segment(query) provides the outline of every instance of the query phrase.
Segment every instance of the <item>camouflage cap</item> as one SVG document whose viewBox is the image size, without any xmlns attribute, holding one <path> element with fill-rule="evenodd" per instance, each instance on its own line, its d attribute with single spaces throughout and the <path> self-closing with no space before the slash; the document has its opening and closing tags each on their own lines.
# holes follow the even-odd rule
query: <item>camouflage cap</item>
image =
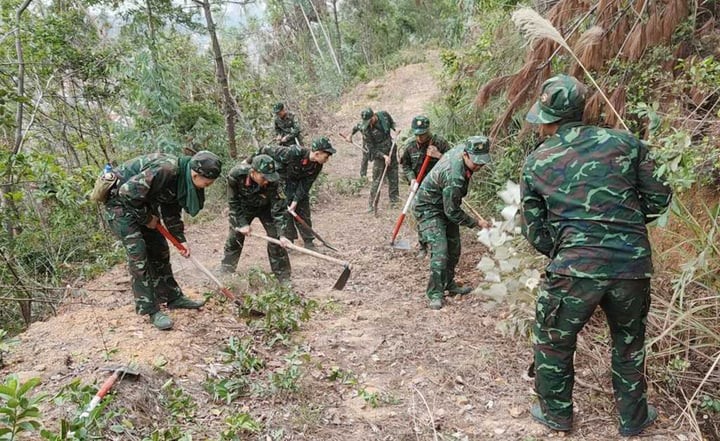
<svg viewBox="0 0 720 441">
<path fill-rule="evenodd" d="M 363 130 L 367 129 L 374 114 L 373 110 L 369 107 L 362 110 L 360 115 L 361 115 L 362 120 L 360 124 L 361 129 Z"/>
<path fill-rule="evenodd" d="M 276 164 L 272 157 L 268 155 L 264 154 L 259 154 L 254 157 L 251 165 L 254 170 L 260 173 L 270 182 L 276 182 L 280 179 L 280 175 L 278 173 L 276 169 Z"/>
<path fill-rule="evenodd" d="M 284 103 L 280 102 L 278 102 L 274 104 L 272 110 L 273 108 L 273 113 L 277 114 L 278 113 L 282 111 L 285 108 Z"/>
<path fill-rule="evenodd" d="M 209 179 L 217 179 L 221 173 L 222 163 L 219 157 L 210 151 L 202 150 L 193 155 L 189 163 L 191 170 L 195 171 L 202 176 Z"/>
<path fill-rule="evenodd" d="M 585 105 L 585 101 L 588 93 L 586 86 L 573 77 L 567 75 L 561 74 L 553 77 L 545 81 L 542 86 L 540 96 L 536 103 L 531 108 L 526 117 L 527 121 L 534 124 L 550 124 L 565 119 L 580 119 Z"/>
<path fill-rule="evenodd" d="M 413 118 L 412 123 L 412 130 L 414 135 L 421 135 L 426 133 L 429 131 L 430 123 L 430 119 L 423 115 L 420 115 Z"/>
<path fill-rule="evenodd" d="M 327 137 L 321 137 L 313 140 L 311 147 L 312 151 L 320 151 L 329 153 L 331 155 L 336 153 L 336 151 L 331 144 Z"/>
<path fill-rule="evenodd" d="M 488 138 L 484 136 L 470 136 L 465 142 L 464 150 L 469 156 L 472 162 L 479 165 L 487 164 L 492 160 L 489 154 L 490 148 L 490 142 Z"/>
</svg>

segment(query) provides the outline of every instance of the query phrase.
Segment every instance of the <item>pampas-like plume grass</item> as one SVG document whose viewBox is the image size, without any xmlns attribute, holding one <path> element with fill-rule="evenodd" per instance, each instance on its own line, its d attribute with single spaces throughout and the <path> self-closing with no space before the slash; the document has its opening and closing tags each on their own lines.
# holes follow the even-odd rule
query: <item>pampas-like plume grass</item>
<svg viewBox="0 0 720 441">
<path fill-rule="evenodd" d="M 577 42 L 574 45 L 578 58 L 586 68 L 596 70 L 600 68 L 604 62 L 603 49 L 600 43 L 604 34 L 603 29 L 598 26 L 593 26 L 581 35 Z M 572 75 L 576 77 L 582 75 L 582 69 L 579 64 L 571 69 Z"/>
<path fill-rule="evenodd" d="M 484 107 L 490 99 L 493 96 L 499 93 L 502 89 L 506 88 L 511 78 L 512 77 L 508 75 L 504 75 L 506 76 L 497 77 L 491 80 L 484 85 L 479 91 L 475 99 L 475 106 L 478 108 Z"/>
<path fill-rule="evenodd" d="M 550 22 L 542 17 L 535 11 L 529 8 L 520 8 L 512 14 L 512 19 L 515 24 L 528 39 L 530 43 L 538 39 L 548 38 L 554 41 L 567 50 L 568 52 L 580 66 L 615 115 L 626 130 L 629 130 L 627 126 L 608 98 L 597 83 L 591 74 L 575 54 L 563 37 Z"/>
</svg>

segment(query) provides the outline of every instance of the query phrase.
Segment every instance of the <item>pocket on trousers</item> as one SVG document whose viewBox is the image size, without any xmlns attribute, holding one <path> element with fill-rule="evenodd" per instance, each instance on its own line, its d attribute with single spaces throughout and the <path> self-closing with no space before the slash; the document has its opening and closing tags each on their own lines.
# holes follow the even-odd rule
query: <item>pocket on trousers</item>
<svg viewBox="0 0 720 441">
<path fill-rule="evenodd" d="M 562 300 L 545 292 L 543 296 L 538 297 L 536 319 L 539 323 L 546 327 L 556 327 L 558 314 L 562 304 Z"/>
</svg>

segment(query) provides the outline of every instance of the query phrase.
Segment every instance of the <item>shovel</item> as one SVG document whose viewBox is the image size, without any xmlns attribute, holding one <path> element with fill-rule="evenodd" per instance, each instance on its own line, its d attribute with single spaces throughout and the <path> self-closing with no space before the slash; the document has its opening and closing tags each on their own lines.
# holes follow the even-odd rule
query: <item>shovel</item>
<svg viewBox="0 0 720 441">
<path fill-rule="evenodd" d="M 95 409 L 102 399 L 110 390 L 116 382 L 126 376 L 137 377 L 140 375 L 139 371 L 123 366 L 122 367 L 110 368 L 113 372 L 109 378 L 107 378 L 93 398 L 79 417 L 81 419 L 89 417 L 90 413 Z"/>
<path fill-rule="evenodd" d="M 229 300 L 242 307 L 242 302 L 227 288 L 194 256 L 191 255 L 188 257 L 195 266 L 216 284 L 221 294 L 222 294 Z M 158 231 L 180 251 L 184 251 L 187 249 L 159 222 L 156 227 Z"/>
<path fill-rule="evenodd" d="M 290 243 L 287 247 L 301 253 L 333 263 L 341 265 L 344 267 L 343 271 L 333 286 L 333 289 L 338 290 L 342 290 L 345 286 L 350 276 L 351 271 L 351 267 L 349 262 L 334 258 Z M 285 246 L 277 239 L 273 238 L 257 233 L 251 232 L 250 235 L 280 246 Z"/>
<path fill-rule="evenodd" d="M 298 215 L 295 211 L 288 208 L 288 213 L 304 228 L 315 236 L 319 241 L 323 243 L 323 245 L 332 250 L 338 252 L 338 250 L 331 245 L 326 241 L 315 231 L 310 227 L 304 219 Z"/>
<path fill-rule="evenodd" d="M 424 177 L 430 162 L 431 156 L 426 154 L 416 179 L 411 182 L 410 191 L 408 197 L 401 213 L 397 220 L 392 233 L 391 242 L 391 246 L 398 249 L 407 250 L 411 249 L 409 242 L 401 240 L 400 241 L 396 241 L 397 236 L 413 201 L 419 187 L 420 183 Z"/>
</svg>

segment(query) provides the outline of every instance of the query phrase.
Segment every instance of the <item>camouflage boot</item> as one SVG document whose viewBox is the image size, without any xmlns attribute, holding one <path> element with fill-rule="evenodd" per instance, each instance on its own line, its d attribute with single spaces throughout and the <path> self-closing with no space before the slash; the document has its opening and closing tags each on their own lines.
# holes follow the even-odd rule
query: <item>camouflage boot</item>
<svg viewBox="0 0 720 441">
<path fill-rule="evenodd" d="M 454 281 L 450 281 L 452 282 L 449 282 L 446 289 L 450 295 L 460 295 L 460 296 L 468 294 L 473 291 L 473 288 L 469 287 L 460 286 Z"/>
<path fill-rule="evenodd" d="M 202 307 L 205 303 L 205 301 L 194 301 L 186 296 L 182 296 L 168 303 L 167 305 L 169 309 L 198 309 Z"/>
<path fill-rule="evenodd" d="M 169 330 L 173 327 L 173 323 L 169 316 L 164 313 L 160 311 L 158 311 L 149 315 L 151 323 L 159 330 Z"/>
</svg>

